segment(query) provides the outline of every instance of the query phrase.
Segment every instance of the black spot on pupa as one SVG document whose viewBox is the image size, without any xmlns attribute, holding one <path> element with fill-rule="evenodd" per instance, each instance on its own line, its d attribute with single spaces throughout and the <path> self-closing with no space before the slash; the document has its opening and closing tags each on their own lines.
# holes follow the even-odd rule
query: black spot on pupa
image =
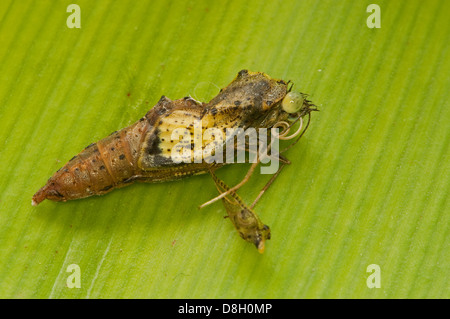
<svg viewBox="0 0 450 319">
<path fill-rule="evenodd" d="M 233 103 L 237 106 L 239 106 L 241 103 L 241 101 L 236 101 Z"/>
<path fill-rule="evenodd" d="M 161 149 L 159 148 L 160 140 L 158 136 L 160 132 L 159 129 L 156 129 L 155 131 L 149 139 L 147 148 L 146 149 L 146 153 L 156 155 L 161 153 Z"/>
<path fill-rule="evenodd" d="M 158 166 L 159 165 L 173 165 L 173 162 L 171 158 L 169 157 L 165 157 L 158 155 L 156 155 L 153 160 L 154 160 L 154 164 Z"/>
<path fill-rule="evenodd" d="M 131 178 L 126 178 L 122 180 L 122 183 L 130 183 L 132 182 L 137 178 L 133 177 L 129 177 Z"/>
<path fill-rule="evenodd" d="M 109 185 L 100 190 L 102 191 L 106 191 L 112 188 L 114 186 L 111 185 Z"/>
<path fill-rule="evenodd" d="M 54 195 L 58 197 L 62 198 L 65 196 L 63 195 L 59 192 L 56 190 L 51 190 L 48 192 L 52 195 Z"/>
<path fill-rule="evenodd" d="M 105 170 L 105 166 L 103 165 L 102 165 L 98 168 L 101 170 Z"/>
<path fill-rule="evenodd" d="M 125 155 L 123 154 L 122 153 L 119 157 L 120 160 L 124 160 L 125 159 Z"/>
</svg>

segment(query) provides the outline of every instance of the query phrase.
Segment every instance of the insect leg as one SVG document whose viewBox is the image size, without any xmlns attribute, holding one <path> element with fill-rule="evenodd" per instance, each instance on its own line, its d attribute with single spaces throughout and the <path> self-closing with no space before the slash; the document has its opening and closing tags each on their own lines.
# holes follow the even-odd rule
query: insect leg
<svg viewBox="0 0 450 319">
<path fill-rule="evenodd" d="M 253 163 L 243 180 L 232 188 L 230 188 L 218 196 L 199 206 L 201 207 L 198 208 L 202 208 L 207 206 L 223 198 L 229 194 L 237 190 L 245 184 L 250 178 L 259 163 L 259 159 L 257 162 Z"/>
<path fill-rule="evenodd" d="M 275 180 L 277 178 L 283 167 L 290 163 L 283 162 L 282 164 L 277 171 L 271 178 L 268 182 L 263 188 L 258 195 L 254 201 L 251 205 L 250 208 L 253 209 L 254 207 L 265 192 Z"/>
<path fill-rule="evenodd" d="M 275 174 L 273 174 L 271 178 L 268 182 L 263 188 L 258 195 L 250 207 L 251 208 L 253 209 L 256 204 L 265 192 L 275 180 L 278 176 L 285 165 L 291 164 L 291 162 L 284 156 L 280 154 L 277 154 L 279 160 L 282 164 L 281 165 Z M 249 152 L 252 152 L 248 148 L 244 149 Z M 267 157 L 272 158 L 273 156 L 274 155 L 270 155 Z"/>
<path fill-rule="evenodd" d="M 247 173 L 240 183 L 231 188 L 212 199 L 199 206 L 199 208 L 203 208 L 225 197 L 232 192 L 236 191 L 246 183 L 247 183 L 250 178 L 253 174 L 257 166 L 260 162 L 260 158 L 258 157 L 257 161 L 250 167 Z M 290 164 L 289 160 L 280 154 L 277 154 L 280 160 L 283 164 L 274 175 L 266 185 L 258 196 L 254 203 L 252 207 L 253 207 L 263 194 L 277 177 L 281 170 L 286 164 Z M 245 150 L 251 153 L 251 151 L 247 146 Z M 272 145 L 271 143 L 267 148 L 271 149 Z M 270 158 L 273 155 L 269 155 Z"/>
</svg>

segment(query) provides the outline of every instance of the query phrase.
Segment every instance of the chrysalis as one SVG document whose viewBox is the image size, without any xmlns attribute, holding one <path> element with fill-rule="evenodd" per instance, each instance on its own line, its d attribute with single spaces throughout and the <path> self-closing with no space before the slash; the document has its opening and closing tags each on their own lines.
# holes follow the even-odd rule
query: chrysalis
<svg viewBox="0 0 450 319">
<path fill-rule="evenodd" d="M 212 162 L 206 158 L 187 163 L 174 161 L 172 149 L 178 144 L 172 139 L 174 130 L 183 129 L 192 137 L 198 128 L 201 134 L 211 127 L 223 132 L 229 128 L 272 128 L 280 122 L 287 123 L 294 117 L 300 118 L 310 113 L 315 108 L 308 100 L 290 96 L 287 81 L 273 79 L 264 73 L 241 70 L 233 81 L 208 103 L 199 102 L 189 97 L 172 101 L 164 95 L 159 101 L 146 115 L 132 125 L 115 132 L 101 140 L 88 146 L 53 175 L 42 188 L 35 193 L 32 199 L 32 205 L 36 206 L 45 199 L 56 201 L 64 201 L 104 194 L 137 181 L 144 182 L 164 182 L 207 172 L 211 169 L 216 169 L 227 163 Z M 203 150 L 208 146 L 204 143 L 198 147 L 191 141 L 190 148 Z"/>
</svg>

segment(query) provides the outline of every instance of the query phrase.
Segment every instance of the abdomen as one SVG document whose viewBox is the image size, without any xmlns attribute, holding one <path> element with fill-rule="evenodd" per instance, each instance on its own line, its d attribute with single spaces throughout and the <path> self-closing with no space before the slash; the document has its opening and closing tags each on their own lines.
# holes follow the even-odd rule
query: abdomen
<svg viewBox="0 0 450 319">
<path fill-rule="evenodd" d="M 102 195 L 118 187 L 124 186 L 132 182 L 135 176 L 139 175 L 139 170 L 137 166 L 141 141 L 149 127 L 148 121 L 141 120 L 131 126 L 116 132 L 101 140 L 86 147 L 83 151 L 73 158 L 63 167 L 56 172 L 38 192 L 33 196 L 32 203 L 35 206 L 45 199 L 56 201 L 63 201 L 87 197 L 94 195 Z"/>
</svg>

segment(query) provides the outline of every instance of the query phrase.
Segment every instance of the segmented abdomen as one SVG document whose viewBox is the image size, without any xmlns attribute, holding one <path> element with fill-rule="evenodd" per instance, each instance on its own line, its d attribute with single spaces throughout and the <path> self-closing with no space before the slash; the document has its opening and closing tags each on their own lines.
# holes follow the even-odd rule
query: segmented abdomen
<svg viewBox="0 0 450 319">
<path fill-rule="evenodd" d="M 137 163 L 139 156 L 140 146 L 147 130 L 149 129 L 149 123 L 144 119 L 142 119 L 131 126 L 116 132 L 101 140 L 86 147 L 83 151 L 73 158 L 63 167 L 57 171 L 37 193 L 33 196 L 32 203 L 35 206 L 45 199 L 49 199 L 55 201 L 64 201 L 74 199 L 82 198 L 94 195 L 100 195 L 108 192 L 115 188 L 124 186 L 133 181 L 139 170 Z"/>
</svg>

